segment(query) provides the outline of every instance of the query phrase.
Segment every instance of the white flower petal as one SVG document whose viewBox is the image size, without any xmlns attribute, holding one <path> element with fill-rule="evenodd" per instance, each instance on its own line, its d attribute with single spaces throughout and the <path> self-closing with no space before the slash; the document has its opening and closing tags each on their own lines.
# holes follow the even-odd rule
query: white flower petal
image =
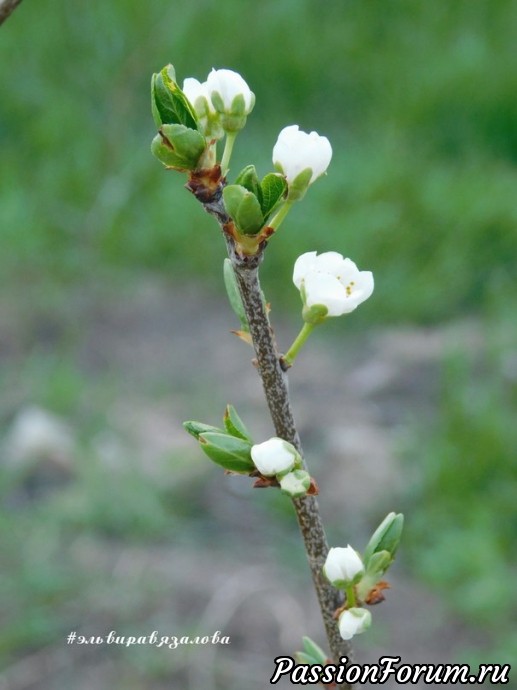
<svg viewBox="0 0 517 690">
<path fill-rule="evenodd" d="M 344 611 L 340 616 L 338 624 L 341 637 L 345 640 L 349 640 L 355 635 L 364 632 L 371 624 L 371 613 L 367 609 L 361 608 L 353 608 Z"/>
<path fill-rule="evenodd" d="M 315 132 L 307 133 L 299 130 L 299 125 L 290 125 L 281 130 L 273 150 L 273 164 L 281 169 L 289 184 L 304 170 L 311 168 L 312 172 L 310 184 L 327 170 L 332 156 L 332 149 L 328 139 L 319 135 Z"/>
<path fill-rule="evenodd" d="M 336 252 L 326 252 L 318 255 L 314 252 L 307 252 L 299 257 L 294 266 L 293 281 L 299 290 L 303 287 L 302 297 L 305 294 L 305 305 L 309 308 L 315 305 L 324 305 L 328 311 L 328 316 L 337 316 L 354 311 L 359 305 L 371 296 L 374 288 L 374 280 L 371 271 L 360 271 L 354 262 Z"/>
<path fill-rule="evenodd" d="M 310 272 L 305 277 L 304 284 L 307 308 L 317 305 L 322 305 L 326 307 L 328 311 L 328 316 L 338 316 L 344 313 L 343 310 L 346 306 L 346 295 L 345 288 L 338 279 L 329 274 L 314 272 Z"/>
<path fill-rule="evenodd" d="M 213 69 L 207 77 L 206 85 L 210 94 L 217 92 L 220 96 L 223 102 L 226 112 L 231 113 L 232 104 L 235 97 L 242 94 L 245 104 L 245 109 L 249 112 L 253 106 L 254 102 L 254 97 L 249 87 L 241 75 L 234 71 L 227 69 L 221 69 L 217 70 Z"/>
<path fill-rule="evenodd" d="M 344 270 L 344 264 L 347 260 L 342 258 L 344 257 L 337 252 L 331 251 L 323 253 L 318 256 L 315 262 L 315 269 L 320 272 L 328 273 L 338 278 Z"/>
<path fill-rule="evenodd" d="M 364 565 L 360 557 L 349 544 L 346 548 L 340 547 L 335 547 L 330 549 L 325 562 L 324 569 L 327 578 L 332 582 L 344 581 L 351 583 L 358 574 L 364 572 Z"/>
<path fill-rule="evenodd" d="M 314 268 L 317 252 L 308 252 L 301 255 L 295 262 L 293 274 L 293 281 L 297 288 L 300 288 L 302 282 L 306 274 Z"/>
<path fill-rule="evenodd" d="M 271 476 L 288 471 L 293 468 L 299 455 L 293 445 L 282 439 L 274 437 L 262 443 L 253 445 L 251 449 L 251 456 L 254 463 L 261 474 L 265 476 Z"/>
</svg>

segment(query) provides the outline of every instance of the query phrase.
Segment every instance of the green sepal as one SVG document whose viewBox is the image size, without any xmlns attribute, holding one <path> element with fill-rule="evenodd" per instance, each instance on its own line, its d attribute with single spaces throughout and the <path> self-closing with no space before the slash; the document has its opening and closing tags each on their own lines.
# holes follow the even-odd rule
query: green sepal
<svg viewBox="0 0 517 690">
<path fill-rule="evenodd" d="M 280 483 L 281 492 L 293 498 L 299 498 L 307 495 L 311 483 L 311 479 L 309 473 L 302 469 L 291 469 L 284 473 L 276 475 Z M 294 480 L 294 486 L 289 486 L 291 478 Z"/>
<path fill-rule="evenodd" d="M 302 316 L 304 321 L 312 325 L 318 325 L 322 323 L 327 316 L 328 312 L 328 308 L 323 305 L 314 305 L 309 308 L 304 306 L 302 310 Z"/>
<path fill-rule="evenodd" d="M 199 123 L 194 108 L 176 82 L 176 78 L 174 69 L 172 65 L 167 65 L 158 74 L 153 74 L 151 87 L 152 97 L 152 113 L 157 127 L 167 124 L 180 124 L 196 131 L 199 127 Z"/>
<path fill-rule="evenodd" d="M 307 168 L 299 173 L 293 181 L 288 186 L 288 194 L 287 198 L 291 201 L 297 201 L 303 198 L 310 184 L 312 173 L 312 168 Z"/>
<path fill-rule="evenodd" d="M 223 433 L 208 432 L 200 435 L 199 440 L 201 448 L 212 461 L 229 471 L 248 474 L 253 471 L 255 467 L 250 454 L 251 448 L 251 444 L 245 440 Z"/>
<path fill-rule="evenodd" d="M 252 444 L 253 442 L 248 430 L 232 405 L 228 404 L 226 408 L 223 420 L 226 431 L 233 436 L 240 438 Z"/>
<path fill-rule="evenodd" d="M 377 528 L 370 539 L 364 551 L 363 560 L 366 567 L 374 554 L 382 551 L 386 551 L 390 553 L 392 558 L 394 557 L 399 545 L 403 528 L 404 519 L 402 514 L 397 514 L 390 512 Z"/>
<path fill-rule="evenodd" d="M 183 426 L 188 433 L 198 440 L 200 434 L 208 432 L 223 433 L 225 432 L 221 429 L 210 425 L 195 421 L 187 421 L 183 423 Z"/>
<path fill-rule="evenodd" d="M 239 231 L 248 235 L 256 235 L 264 225 L 264 220 L 259 202 L 256 196 L 241 185 L 228 185 L 223 190 L 223 198 L 226 211 L 232 218 Z"/>
<path fill-rule="evenodd" d="M 163 163 L 168 166 L 182 171 L 195 169 L 206 148 L 206 139 L 197 131 L 180 124 L 166 124 L 160 127 L 159 133 L 153 140 L 151 146 L 152 153 Z"/>
<path fill-rule="evenodd" d="M 310 658 L 314 659 L 314 663 L 318 663 L 325 664 L 328 658 L 328 656 L 321 647 L 318 646 L 312 639 L 307 636 L 303 636 L 303 648 L 306 655 Z"/>
<path fill-rule="evenodd" d="M 215 109 L 221 116 L 221 122 L 223 129 L 227 132 L 236 132 L 242 129 L 246 125 L 247 116 L 254 107 L 255 99 L 254 93 L 252 94 L 250 106 L 247 111 L 245 101 L 243 94 L 239 94 L 234 97 L 230 109 L 226 110 L 224 102 L 219 92 L 213 91 L 211 94 L 212 103 Z"/>
<path fill-rule="evenodd" d="M 259 181 L 256 169 L 254 165 L 248 165 L 240 172 L 236 179 L 234 184 L 243 186 L 257 197 L 260 205 L 262 206 L 262 192 L 261 185 Z"/>
<path fill-rule="evenodd" d="M 223 276 L 227 294 L 231 307 L 239 319 L 242 331 L 249 333 L 249 327 L 244 307 L 237 283 L 234 270 L 230 258 L 225 258 L 223 265 Z"/>
<path fill-rule="evenodd" d="M 265 176 L 260 184 L 261 193 L 260 197 L 257 195 L 261 204 L 261 207 L 264 218 L 269 217 L 282 200 L 287 190 L 287 184 L 286 180 L 281 174 L 275 173 L 270 173 Z"/>
</svg>

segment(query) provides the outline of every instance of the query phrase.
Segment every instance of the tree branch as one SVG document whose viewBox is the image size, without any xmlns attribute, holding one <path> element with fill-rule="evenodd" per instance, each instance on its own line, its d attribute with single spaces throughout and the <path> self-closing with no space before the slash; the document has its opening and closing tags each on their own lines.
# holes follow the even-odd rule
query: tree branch
<svg viewBox="0 0 517 690">
<path fill-rule="evenodd" d="M 223 231 L 243 302 L 257 359 L 259 372 L 276 434 L 296 447 L 303 459 L 302 447 L 296 427 L 289 397 L 287 376 L 282 366 L 263 301 L 258 272 L 265 247 L 264 243 L 258 253 L 252 256 L 242 256 L 236 251 L 235 244 L 228 230 L 231 220 L 224 208 L 221 198 L 222 185 L 215 191 L 213 187 L 213 178 L 210 184 L 213 194 L 207 194 L 203 184 L 191 179 L 187 186 L 203 204 L 207 212 L 216 218 Z M 345 656 L 351 661 L 353 657 L 351 645 L 341 638 L 333 612 L 343 604 L 342 594 L 327 581 L 321 572 L 329 549 L 316 498 L 312 495 L 292 500 L 304 544 L 331 652 L 333 662 L 339 665 L 340 657 Z M 350 690 L 352 686 L 344 683 L 340 690 Z"/>
<path fill-rule="evenodd" d="M 14 10 L 21 2 L 21 0 L 0 0 L 0 25 L 7 19 Z"/>
</svg>

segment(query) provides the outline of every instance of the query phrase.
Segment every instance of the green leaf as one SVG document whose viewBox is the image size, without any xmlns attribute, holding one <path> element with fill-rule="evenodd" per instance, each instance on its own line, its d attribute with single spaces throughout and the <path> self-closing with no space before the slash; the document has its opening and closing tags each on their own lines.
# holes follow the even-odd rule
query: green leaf
<svg viewBox="0 0 517 690">
<path fill-rule="evenodd" d="M 260 204 L 262 205 L 262 192 L 255 166 L 253 165 L 248 165 L 240 172 L 235 181 L 235 185 L 241 185 L 256 196 Z"/>
<path fill-rule="evenodd" d="M 223 197 L 225 208 L 228 213 L 232 218 L 239 231 L 245 234 L 253 235 L 258 233 L 264 224 L 264 220 L 260 206 L 256 196 L 241 185 L 228 185 L 223 190 Z"/>
<path fill-rule="evenodd" d="M 311 665 L 315 665 L 313 664 L 319 663 L 312 657 L 303 652 L 295 652 L 295 658 L 298 664 Z"/>
<path fill-rule="evenodd" d="M 262 212 L 265 218 L 269 216 L 282 200 L 287 190 L 287 183 L 285 179 L 282 175 L 275 173 L 268 173 L 263 179 L 261 183 L 261 197 L 262 195 L 261 206 Z"/>
<path fill-rule="evenodd" d="M 321 647 L 318 646 L 312 639 L 307 636 L 303 636 L 303 645 L 304 651 L 308 656 L 312 658 L 318 663 L 324 664 L 327 660 L 328 656 Z"/>
<path fill-rule="evenodd" d="M 198 439 L 200 434 L 207 432 L 224 433 L 224 431 L 216 427 L 199 422 L 195 421 L 187 421 L 183 423 L 183 426 L 187 432 L 195 438 Z"/>
<path fill-rule="evenodd" d="M 152 94 L 152 106 L 153 116 L 158 127 L 165 124 L 180 124 L 194 130 L 198 129 L 198 120 L 194 109 L 176 82 L 174 69 L 171 64 L 161 69 L 160 73 L 153 75 L 151 88 Z"/>
<path fill-rule="evenodd" d="M 388 551 L 392 558 L 395 556 L 401 537 L 404 519 L 402 514 L 396 514 L 391 511 L 381 523 L 375 531 L 369 541 L 364 552 L 363 559 L 366 566 L 375 553 L 383 551 Z"/>
<path fill-rule="evenodd" d="M 201 448 L 211 460 L 225 469 L 235 472 L 248 474 L 253 471 L 255 467 L 250 455 L 251 447 L 250 443 L 234 436 L 229 435 L 222 433 L 208 432 L 200 435 L 199 440 Z"/>
<path fill-rule="evenodd" d="M 249 333 L 249 327 L 242 300 L 237 283 L 234 270 L 230 258 L 225 258 L 223 265 L 223 273 L 225 286 L 230 304 L 233 310 L 239 319 L 242 331 Z"/>
<path fill-rule="evenodd" d="M 291 201 L 295 201 L 300 200 L 304 197 L 309 186 L 312 175 L 312 168 L 307 168 L 300 172 L 288 186 L 288 194 L 287 198 Z"/>
<path fill-rule="evenodd" d="M 227 405 L 224 417 L 224 424 L 228 433 L 251 443 L 253 442 L 248 430 L 232 405 Z"/>
<path fill-rule="evenodd" d="M 389 551 L 384 550 L 375 553 L 368 560 L 366 568 L 366 574 L 373 577 L 376 580 L 380 578 L 387 570 L 393 561 L 393 559 Z"/>
<path fill-rule="evenodd" d="M 151 148 L 153 154 L 166 165 L 181 170 L 192 170 L 196 168 L 199 160 L 204 152 L 206 147 L 206 142 L 203 136 L 196 130 L 191 129 L 179 124 L 166 124 L 160 127 L 159 133 L 152 141 Z"/>
</svg>

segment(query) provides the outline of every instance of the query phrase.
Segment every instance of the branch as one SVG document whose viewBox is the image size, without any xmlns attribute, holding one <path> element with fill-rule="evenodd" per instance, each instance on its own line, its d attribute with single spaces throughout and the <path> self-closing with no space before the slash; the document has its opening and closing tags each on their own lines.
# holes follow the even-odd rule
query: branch
<svg viewBox="0 0 517 690">
<path fill-rule="evenodd" d="M 222 228 L 227 244 L 228 251 L 236 276 L 244 306 L 257 358 L 259 372 L 276 434 L 294 445 L 303 457 L 300 439 L 296 427 L 289 397 L 287 376 L 282 367 L 274 338 L 263 302 L 258 273 L 265 246 L 265 242 L 258 253 L 252 256 L 242 256 L 237 252 L 232 238 L 227 231 L 231 220 L 224 208 L 221 198 L 222 183 L 212 195 L 207 195 L 204 185 L 199 186 L 199 180 L 191 180 L 186 186 L 203 204 L 207 212 L 215 217 Z M 353 657 L 351 645 L 341 638 L 333 612 L 343 604 L 342 594 L 327 581 L 321 572 L 329 549 L 317 501 L 314 495 L 292 500 L 306 552 L 334 664 L 339 664 L 341 656 L 346 656 L 351 661 Z M 350 689 L 352 685 L 344 684 L 342 690 Z"/>
<path fill-rule="evenodd" d="M 20 4 L 21 0 L 0 0 L 0 25 L 5 21 L 19 4 Z"/>
</svg>

